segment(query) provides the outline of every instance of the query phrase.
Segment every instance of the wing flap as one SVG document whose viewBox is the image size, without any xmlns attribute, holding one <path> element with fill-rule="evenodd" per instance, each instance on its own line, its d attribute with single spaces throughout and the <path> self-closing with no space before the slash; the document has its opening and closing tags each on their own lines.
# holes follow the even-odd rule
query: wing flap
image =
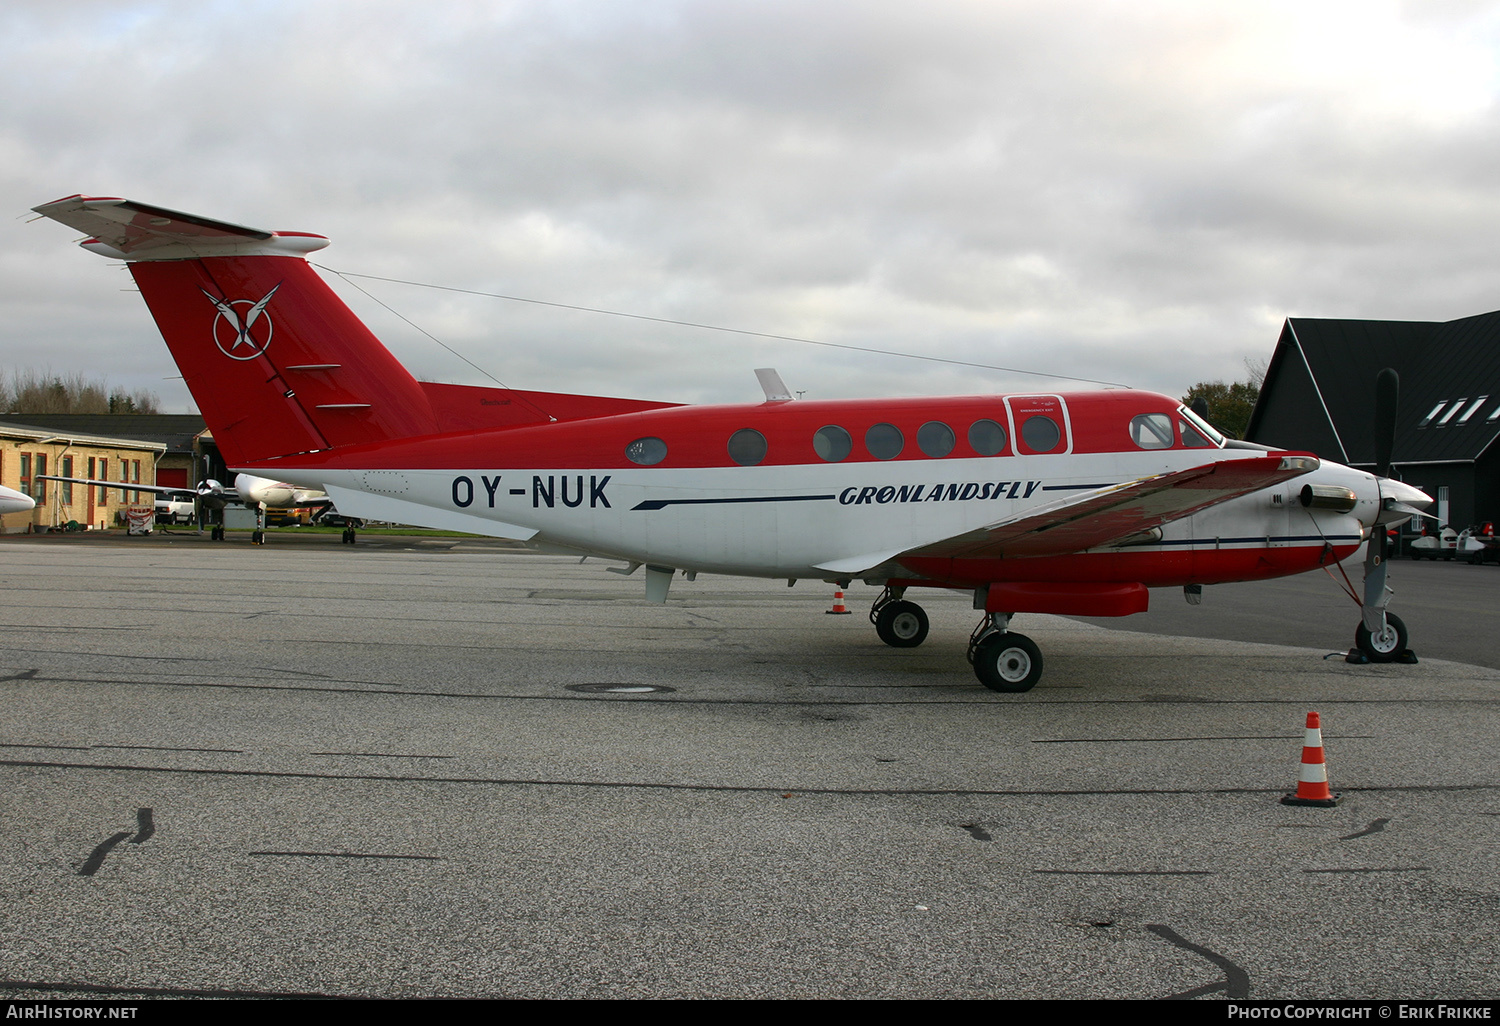
<svg viewBox="0 0 1500 1026">
<path fill-rule="evenodd" d="M 1018 517 L 903 552 L 901 557 L 978 558 L 1012 558 L 1066 554 L 1086 550 L 1136 535 L 1242 495 L 1306 474 L 1317 468 L 1319 460 L 1310 455 L 1279 453 L 1263 457 L 1226 460 L 1118 484 L 1030 509 Z"/>
</svg>

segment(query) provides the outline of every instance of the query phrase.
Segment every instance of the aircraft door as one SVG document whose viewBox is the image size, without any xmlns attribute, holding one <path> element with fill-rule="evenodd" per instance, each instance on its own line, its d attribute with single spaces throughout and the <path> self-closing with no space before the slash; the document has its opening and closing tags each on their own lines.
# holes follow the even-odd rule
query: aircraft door
<svg viewBox="0 0 1500 1026">
<path fill-rule="evenodd" d="M 1006 396 L 1004 401 L 1010 418 L 1011 437 L 1017 453 L 1023 455 L 1058 455 L 1072 452 L 1071 426 L 1065 400 L 1059 394 Z"/>
</svg>

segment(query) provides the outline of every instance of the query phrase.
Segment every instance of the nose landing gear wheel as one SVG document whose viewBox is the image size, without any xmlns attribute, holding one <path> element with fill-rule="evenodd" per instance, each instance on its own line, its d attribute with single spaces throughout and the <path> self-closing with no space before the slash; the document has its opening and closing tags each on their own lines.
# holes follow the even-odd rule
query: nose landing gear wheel
<svg viewBox="0 0 1500 1026">
<path fill-rule="evenodd" d="M 977 677 L 984 686 L 994 691 L 1012 693 L 1029 691 L 1038 682 L 1042 674 L 1043 662 L 1040 650 L 1029 637 L 1007 631 L 992 634 L 980 641 L 974 651 L 973 665 Z"/>
<path fill-rule="evenodd" d="M 1362 621 L 1357 628 L 1355 638 L 1358 648 L 1373 662 L 1389 662 L 1408 647 L 1408 632 L 1404 623 L 1397 615 L 1386 612 L 1386 628 L 1378 634 L 1372 634 Z"/>
<path fill-rule="evenodd" d="M 889 646 L 901 648 L 918 646 L 925 640 L 929 630 L 929 620 L 923 609 L 915 603 L 897 600 L 886 603 L 878 612 L 875 624 L 878 636 Z"/>
</svg>

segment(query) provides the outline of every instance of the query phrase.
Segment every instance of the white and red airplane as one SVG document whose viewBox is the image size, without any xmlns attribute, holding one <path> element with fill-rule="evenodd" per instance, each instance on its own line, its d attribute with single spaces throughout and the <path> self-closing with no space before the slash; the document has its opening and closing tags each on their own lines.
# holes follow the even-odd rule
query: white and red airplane
<svg viewBox="0 0 1500 1026">
<path fill-rule="evenodd" d="M 646 596 L 662 603 L 677 572 L 867 583 L 883 589 L 870 614 L 881 640 L 899 648 L 922 643 L 928 617 L 906 594 L 927 587 L 969 590 L 983 616 L 968 651 L 979 681 L 997 691 L 1026 691 L 1042 674 L 1042 655 L 1033 641 L 1008 629 L 1014 613 L 1121 616 L 1146 610 L 1149 588 L 1179 587 L 1194 601 L 1203 585 L 1277 577 L 1330 565 L 1351 556 L 1377 525 L 1404 521 L 1432 500 L 1416 488 L 1318 459 L 1229 441 L 1170 396 L 1130 390 L 795 402 L 773 371 L 758 371 L 767 398 L 761 403 L 710 407 L 420 382 L 410 375 L 314 272 L 304 255 L 328 245 L 321 235 L 256 230 L 116 198 L 72 196 L 33 209 L 86 234 L 85 250 L 126 261 L 228 464 L 246 473 L 325 491 L 345 514 L 528 541 L 645 566 Z M 1384 529 L 1368 556 L 1359 644 L 1374 659 L 1389 660 L 1406 648 L 1406 628 L 1386 610 Z"/>
</svg>

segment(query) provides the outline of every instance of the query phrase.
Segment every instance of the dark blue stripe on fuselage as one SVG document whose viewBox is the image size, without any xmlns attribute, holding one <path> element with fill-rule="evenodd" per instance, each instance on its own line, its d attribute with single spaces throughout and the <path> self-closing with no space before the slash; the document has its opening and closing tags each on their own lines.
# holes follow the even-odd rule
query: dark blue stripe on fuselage
<svg viewBox="0 0 1500 1026">
<path fill-rule="evenodd" d="M 812 501 L 823 501 L 836 499 L 836 495 L 821 495 L 771 496 L 660 500 L 646 500 L 633 507 L 632 511 L 647 511 L 658 510 L 671 505 L 690 505 Z"/>
</svg>

